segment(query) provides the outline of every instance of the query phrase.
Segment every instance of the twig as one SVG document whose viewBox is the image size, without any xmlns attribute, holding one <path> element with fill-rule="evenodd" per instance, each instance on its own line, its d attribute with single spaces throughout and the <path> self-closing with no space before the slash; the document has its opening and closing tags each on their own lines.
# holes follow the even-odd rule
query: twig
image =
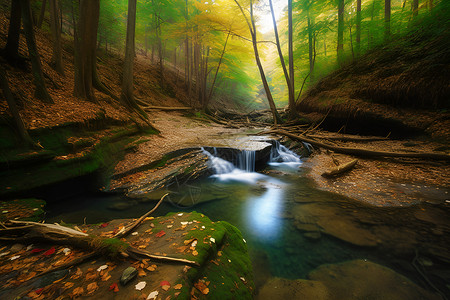
<svg viewBox="0 0 450 300">
<path fill-rule="evenodd" d="M 164 194 L 156 205 L 149 211 L 142 216 L 135 222 L 128 227 L 123 230 L 119 231 L 115 236 L 114 234 L 114 238 L 118 238 L 126 236 L 128 234 L 143 222 L 146 217 L 147 217 L 157 209 L 164 199 L 165 197 L 169 195 L 169 193 L 165 193 L 167 194 Z"/>
<path fill-rule="evenodd" d="M 149 252 L 137 249 L 133 247 L 129 247 L 127 250 L 128 253 L 133 254 L 144 256 L 153 259 L 165 261 L 176 262 L 180 262 L 192 265 L 199 266 L 199 263 L 189 260 L 181 258 L 176 258 L 164 256 L 150 254 Z"/>
</svg>

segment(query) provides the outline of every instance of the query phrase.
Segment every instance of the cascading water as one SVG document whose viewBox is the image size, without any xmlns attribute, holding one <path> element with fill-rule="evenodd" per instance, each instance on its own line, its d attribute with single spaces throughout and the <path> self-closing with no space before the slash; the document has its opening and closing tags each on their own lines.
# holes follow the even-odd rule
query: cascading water
<svg viewBox="0 0 450 300">
<path fill-rule="evenodd" d="M 210 164 L 216 174 L 223 174 L 230 173 L 236 168 L 232 163 L 221 158 L 213 155 L 202 147 L 201 149 L 203 153 L 203 154 L 207 155 L 210 160 Z M 214 147 L 214 151 L 217 156 L 217 152 L 215 148 Z"/>
<path fill-rule="evenodd" d="M 269 165 L 274 166 L 284 166 L 293 167 L 295 168 L 302 164 L 300 157 L 292 151 L 277 141 L 276 141 L 274 146 L 272 147 L 270 157 Z"/>
<path fill-rule="evenodd" d="M 247 172 L 254 172 L 255 170 L 256 155 L 256 151 L 248 150 L 243 150 L 239 153 L 238 160 L 238 168 Z"/>
</svg>

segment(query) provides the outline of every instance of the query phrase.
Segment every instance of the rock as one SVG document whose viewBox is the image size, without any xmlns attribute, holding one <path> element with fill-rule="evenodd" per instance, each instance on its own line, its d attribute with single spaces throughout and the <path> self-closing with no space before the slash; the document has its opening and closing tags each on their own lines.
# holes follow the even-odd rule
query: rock
<svg viewBox="0 0 450 300">
<path fill-rule="evenodd" d="M 25 246 L 21 244 L 15 244 L 11 247 L 10 251 L 13 253 L 15 253 L 21 251 Z"/>
<path fill-rule="evenodd" d="M 317 281 L 305 280 L 292 280 L 281 278 L 273 278 L 268 280 L 265 285 L 261 288 L 259 293 L 256 299 L 260 300 L 271 299 L 306 299 L 322 300 L 333 299 L 329 296 L 329 292 L 326 286 L 322 283 Z"/>
<path fill-rule="evenodd" d="M 138 272 L 138 271 L 136 268 L 132 267 L 127 267 L 123 272 L 120 279 L 120 284 L 125 285 L 135 278 L 137 276 Z"/>
</svg>

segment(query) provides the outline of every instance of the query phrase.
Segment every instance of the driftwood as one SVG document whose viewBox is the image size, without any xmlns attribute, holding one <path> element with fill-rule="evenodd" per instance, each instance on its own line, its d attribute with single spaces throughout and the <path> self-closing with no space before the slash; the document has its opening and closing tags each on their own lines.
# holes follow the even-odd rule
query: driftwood
<svg viewBox="0 0 450 300">
<path fill-rule="evenodd" d="M 428 159 L 450 161 L 450 155 L 446 154 L 437 153 L 431 152 L 413 152 L 409 153 L 405 152 L 398 152 L 378 151 L 358 148 L 342 147 L 314 140 L 305 136 L 301 135 L 297 135 L 281 130 L 272 130 L 265 133 L 278 134 L 287 136 L 293 139 L 298 140 L 312 144 L 312 145 L 320 147 L 340 153 L 358 156 L 363 157 L 388 157 L 407 158 Z"/>
<path fill-rule="evenodd" d="M 332 169 L 321 174 L 321 176 L 326 177 L 331 177 L 339 175 L 351 170 L 352 169 L 355 167 L 358 161 L 358 159 L 355 159 L 349 162 L 338 166 Z"/>
</svg>

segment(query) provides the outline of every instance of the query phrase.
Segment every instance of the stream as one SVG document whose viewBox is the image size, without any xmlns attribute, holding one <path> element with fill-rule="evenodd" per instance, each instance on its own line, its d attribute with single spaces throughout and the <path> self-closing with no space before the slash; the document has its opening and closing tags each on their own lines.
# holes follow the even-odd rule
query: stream
<svg viewBox="0 0 450 300">
<path fill-rule="evenodd" d="M 214 152 L 203 151 L 209 158 L 209 163 L 215 174 L 207 178 L 187 183 L 176 182 L 169 187 L 170 195 L 157 211 L 158 216 L 173 211 L 196 211 L 204 214 L 214 221 L 227 221 L 240 229 L 247 243 L 253 264 L 256 288 L 260 288 L 271 276 L 291 279 L 308 278 L 309 273 L 324 264 L 334 264 L 355 259 L 367 260 L 391 268 L 427 290 L 434 291 L 426 280 L 430 280 L 441 290 L 448 291 L 447 281 L 449 276 L 448 251 L 448 207 L 433 205 L 402 207 L 375 207 L 335 194 L 318 190 L 310 179 L 305 176 L 307 169 L 302 166 L 302 160 L 282 145 L 276 144 L 271 151 L 269 162 L 263 170 L 255 171 L 255 154 L 250 151 L 243 151 L 234 164 L 216 156 Z M 86 223 L 98 223 L 117 218 L 136 218 L 154 206 L 154 201 L 145 202 L 127 199 L 119 194 L 91 194 L 48 204 L 47 222 Z M 117 211 L 109 209 L 112 202 L 132 201 L 133 205 L 123 210 Z M 413 260 L 426 275 L 426 279 L 414 268 Z M 163 192 L 156 192 L 153 199 L 158 199 Z"/>
</svg>

